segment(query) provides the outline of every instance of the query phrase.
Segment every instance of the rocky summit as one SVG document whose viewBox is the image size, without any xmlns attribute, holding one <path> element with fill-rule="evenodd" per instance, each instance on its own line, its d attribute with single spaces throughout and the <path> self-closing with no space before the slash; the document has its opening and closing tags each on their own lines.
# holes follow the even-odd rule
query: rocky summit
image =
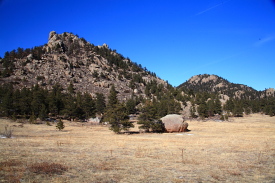
<svg viewBox="0 0 275 183">
<path fill-rule="evenodd" d="M 115 50 L 110 49 L 106 43 L 101 46 L 96 46 L 88 42 L 84 38 L 80 38 L 72 33 L 65 32 L 60 35 L 53 31 L 49 33 L 48 43 L 42 46 L 26 49 L 18 48 L 18 50 L 7 53 L 0 63 L 0 69 L 2 77 L 0 78 L 2 83 L 13 83 L 15 87 L 20 88 L 25 87 L 29 88 L 36 84 L 42 86 L 47 89 L 51 89 L 53 85 L 60 84 L 66 90 L 70 84 L 73 84 L 74 89 L 79 92 L 87 92 L 91 94 L 100 93 L 107 95 L 111 86 L 114 85 L 118 93 L 119 100 L 126 100 L 130 98 L 132 94 L 141 95 L 145 96 L 145 87 L 146 83 L 155 82 L 167 87 L 167 83 L 159 78 L 153 73 L 144 69 L 139 65 L 124 57 Z"/>
<path fill-rule="evenodd" d="M 196 75 L 192 77 L 187 81 L 178 86 L 179 89 L 187 90 L 191 90 L 196 93 L 197 92 L 219 93 L 230 97 L 237 98 L 243 98 L 250 99 L 263 98 L 267 96 L 269 96 L 274 97 L 275 95 L 274 89 L 271 88 L 263 91 L 258 91 L 246 85 L 233 83 L 221 77 L 216 75 L 203 74 L 201 75 Z"/>
</svg>

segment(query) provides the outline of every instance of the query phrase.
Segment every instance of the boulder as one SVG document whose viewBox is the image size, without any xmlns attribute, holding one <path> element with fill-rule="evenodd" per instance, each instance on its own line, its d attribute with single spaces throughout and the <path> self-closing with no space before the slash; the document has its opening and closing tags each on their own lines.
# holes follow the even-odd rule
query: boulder
<svg viewBox="0 0 275 183">
<path fill-rule="evenodd" d="M 166 115 L 166 116 L 161 118 L 161 119 L 164 124 L 166 131 L 170 133 L 175 132 L 184 132 L 188 131 L 187 126 L 188 128 L 188 123 L 184 121 L 181 115 L 175 114 L 168 114 L 170 115 Z"/>
<path fill-rule="evenodd" d="M 96 118 L 92 118 L 88 119 L 88 123 L 91 123 L 93 125 L 99 125 L 100 123 L 100 121 L 101 119 L 97 117 Z"/>
</svg>

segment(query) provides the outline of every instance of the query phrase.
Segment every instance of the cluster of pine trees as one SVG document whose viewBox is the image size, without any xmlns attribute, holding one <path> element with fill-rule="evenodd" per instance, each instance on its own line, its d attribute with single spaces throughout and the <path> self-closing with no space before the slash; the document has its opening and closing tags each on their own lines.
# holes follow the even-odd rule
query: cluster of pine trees
<svg viewBox="0 0 275 183">
<path fill-rule="evenodd" d="M 4 58 L 2 60 L 0 56 L 0 58 L 1 63 L 3 67 L 3 68 L 2 72 L 0 69 L 0 77 L 8 77 L 12 75 L 13 74 L 14 64 L 15 63 L 13 63 L 15 59 L 21 59 L 28 56 L 30 54 L 32 54 L 32 57 L 35 59 L 40 60 L 45 51 L 43 51 L 43 47 L 41 46 L 37 47 L 24 49 L 19 47 L 17 50 L 13 50 L 9 52 L 5 52 Z"/>
<path fill-rule="evenodd" d="M 232 97 L 227 100 L 223 106 L 220 101 L 220 99 L 223 99 L 221 94 L 205 92 L 200 92 L 194 93 L 191 89 L 189 92 L 190 95 L 188 97 L 191 102 L 192 106 L 190 110 L 191 114 L 191 117 L 196 118 L 194 117 L 207 118 L 213 116 L 216 114 L 228 116 L 241 117 L 245 114 L 247 115 L 253 113 L 261 113 L 272 116 L 275 116 L 275 97 L 267 97 L 259 98 L 252 100 L 246 99 L 244 98 Z"/>
<path fill-rule="evenodd" d="M 77 92 L 75 91 L 72 83 L 65 90 L 59 85 L 54 85 L 52 89 L 48 90 L 42 87 L 37 84 L 31 88 L 14 89 L 12 84 L 5 84 L 0 86 L 0 115 L 16 119 L 17 118 L 21 118 L 30 119 L 30 121 L 35 121 L 35 119 L 45 120 L 48 118 L 62 118 L 70 120 L 84 120 L 99 114 L 103 115 L 103 120 L 110 122 L 112 130 L 118 133 L 122 130 L 126 130 L 131 127 L 133 127 L 129 120 L 129 114 L 143 113 L 140 116 L 142 128 L 149 129 L 150 127 L 154 131 L 160 131 L 156 124 L 156 120 L 168 114 L 177 113 L 181 110 L 181 106 L 179 102 L 175 100 L 174 96 L 171 91 L 162 88 L 164 92 L 157 97 L 148 98 L 146 99 L 140 96 L 135 96 L 134 93 L 132 98 L 124 102 L 119 101 L 117 98 L 117 92 L 112 85 L 107 100 L 102 93 L 97 93 L 95 98 L 90 95 L 91 94 Z M 148 85 L 149 89 L 154 86 Z"/>
<path fill-rule="evenodd" d="M 14 89 L 12 84 L 5 84 L 0 86 L 0 115 L 12 118 L 24 118 L 33 121 L 38 118 L 45 120 L 48 118 L 64 118 L 70 120 L 84 120 L 99 114 L 103 115 L 103 121 L 108 121 L 110 124 L 110 129 L 117 133 L 121 132 L 121 130 L 127 130 L 134 126 L 129 120 L 129 114 L 139 114 L 139 123 L 143 129 L 147 131 L 160 132 L 164 130 L 163 124 L 161 123 L 160 118 L 168 114 L 178 114 L 181 110 L 182 105 L 186 107 L 187 101 L 191 101 L 190 117 L 196 118 L 199 117 L 203 119 L 216 115 L 236 116 L 240 117 L 246 114 L 261 112 L 271 116 L 275 116 L 275 97 L 269 97 L 263 98 L 256 100 L 251 100 L 236 98 L 230 98 L 223 106 L 220 100 L 222 96 L 214 93 L 202 92 L 195 93 L 191 90 L 185 93 L 169 85 L 167 89 L 162 85 L 155 82 L 150 82 L 146 87 L 146 92 L 147 97 L 136 96 L 133 94 L 131 99 L 121 103 L 117 98 L 117 91 L 112 85 L 107 100 L 102 93 L 98 93 L 93 97 L 87 93 L 76 92 L 72 83 L 65 90 L 59 85 L 54 85 L 52 89 L 48 90 L 38 85 L 36 85 L 31 88 Z"/>
<path fill-rule="evenodd" d="M 105 107 L 105 98 L 103 94 L 98 93 L 96 99 L 92 98 L 90 94 L 86 93 L 82 94 L 78 92 L 75 92 L 72 83 L 65 92 L 61 85 L 54 85 L 52 90 L 47 90 L 38 85 L 36 85 L 31 88 L 14 89 L 12 84 L 5 84 L 0 87 L 0 106 L 1 116 L 11 117 L 16 118 L 39 118 L 43 120 L 47 119 L 45 118 L 62 116 L 68 119 L 86 119 L 89 117 L 94 116 L 96 112 L 100 112 L 104 111 Z"/>
</svg>

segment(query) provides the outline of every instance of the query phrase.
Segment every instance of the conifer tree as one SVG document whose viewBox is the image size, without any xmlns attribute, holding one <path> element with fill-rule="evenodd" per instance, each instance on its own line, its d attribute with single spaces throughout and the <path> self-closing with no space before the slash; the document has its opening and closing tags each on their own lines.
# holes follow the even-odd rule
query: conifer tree
<svg viewBox="0 0 275 183">
<path fill-rule="evenodd" d="M 110 130 L 114 131 L 116 133 L 120 133 L 122 129 L 127 131 L 129 128 L 134 127 L 132 123 L 128 121 L 130 120 L 129 119 L 125 105 L 118 103 L 119 104 L 115 104 L 112 108 L 108 108 L 104 118 L 104 120 L 109 122 L 110 124 Z"/>
<path fill-rule="evenodd" d="M 103 114 L 105 110 L 106 106 L 105 102 L 105 98 L 103 94 L 101 93 L 96 93 L 96 98 L 95 102 L 96 112 L 100 114 Z"/>
<path fill-rule="evenodd" d="M 222 107 L 221 102 L 217 96 L 214 102 L 214 112 L 215 114 L 219 114 L 219 116 L 222 112 Z"/>
<path fill-rule="evenodd" d="M 83 110 L 85 113 L 85 117 L 86 119 L 91 116 L 95 116 L 95 112 L 96 108 L 95 107 L 95 103 L 93 99 L 90 94 L 86 93 L 84 93 L 82 104 L 81 107 L 82 105 Z"/>
<path fill-rule="evenodd" d="M 243 109 L 241 103 L 238 101 L 236 101 L 234 105 L 233 113 L 235 117 L 242 117 L 243 115 L 244 110 Z"/>
<path fill-rule="evenodd" d="M 111 108 L 115 107 L 116 104 L 118 104 L 117 94 L 117 90 L 116 92 L 114 85 L 112 85 L 108 96 L 108 102 L 107 107 L 109 108 Z"/>
<path fill-rule="evenodd" d="M 64 129 L 65 127 L 65 126 L 62 120 L 60 118 L 59 121 L 57 123 L 56 128 L 60 131 Z"/>
<path fill-rule="evenodd" d="M 158 116 L 157 105 L 154 105 L 154 102 L 148 101 L 146 101 L 145 105 L 142 109 L 141 112 L 143 113 L 139 116 L 139 120 L 138 124 L 141 124 L 140 129 L 144 129 L 147 131 L 151 130 L 154 132 L 164 132 L 165 129 L 164 128 L 163 123 L 159 120 Z"/>
<path fill-rule="evenodd" d="M 136 112 L 136 101 L 132 98 L 128 100 L 127 99 L 126 105 L 127 113 L 130 114 L 135 114 Z"/>
<path fill-rule="evenodd" d="M 61 94 L 62 89 L 61 85 L 54 85 L 52 91 L 50 92 L 49 93 L 48 97 L 49 111 L 52 115 L 56 116 L 60 114 L 60 112 L 64 107 L 64 103 L 62 99 L 63 97 L 62 92 Z"/>
</svg>

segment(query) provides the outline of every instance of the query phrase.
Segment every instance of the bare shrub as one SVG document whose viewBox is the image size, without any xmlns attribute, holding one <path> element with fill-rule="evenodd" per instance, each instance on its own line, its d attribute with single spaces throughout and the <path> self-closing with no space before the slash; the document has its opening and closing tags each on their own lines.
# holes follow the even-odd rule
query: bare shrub
<svg viewBox="0 0 275 183">
<path fill-rule="evenodd" d="M 41 163 L 36 163 L 32 165 L 29 167 L 29 171 L 30 171 L 34 173 L 41 174 L 50 174 L 48 175 L 56 174 L 60 175 L 61 174 L 65 171 L 66 171 L 69 169 L 65 166 L 57 163 L 53 163 L 43 162 Z"/>
<path fill-rule="evenodd" d="M 6 125 L 3 132 L 1 132 L 1 135 L 7 138 L 11 138 L 13 133 L 13 132 L 12 128 L 8 125 Z"/>
</svg>

